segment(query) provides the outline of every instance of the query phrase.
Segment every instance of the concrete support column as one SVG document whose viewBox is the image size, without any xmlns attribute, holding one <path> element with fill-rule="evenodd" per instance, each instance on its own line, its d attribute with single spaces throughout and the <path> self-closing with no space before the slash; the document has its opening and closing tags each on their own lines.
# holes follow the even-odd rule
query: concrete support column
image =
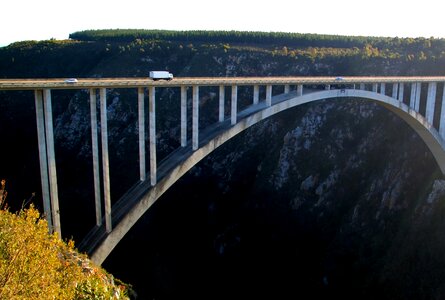
<svg viewBox="0 0 445 300">
<path fill-rule="evenodd" d="M 140 181 L 145 181 L 146 179 L 146 171 L 145 148 L 145 116 L 144 93 L 144 88 L 138 88 L 138 120 L 139 142 L 139 153 L 140 175 Z"/>
<path fill-rule="evenodd" d="M 45 128 L 45 124 L 43 102 L 43 94 L 41 90 L 35 90 L 35 102 L 36 112 L 37 130 L 38 142 L 39 154 L 40 168 L 42 191 L 42 195 L 43 201 L 44 211 L 48 225 L 50 231 L 53 231 L 53 227 L 51 205 L 49 183 L 48 169 L 47 152 L 46 145 Z"/>
<path fill-rule="evenodd" d="M 416 87 L 417 87 L 416 83 L 411 83 L 410 101 L 410 105 L 409 103 L 410 108 L 414 109 L 415 105 L 416 91 Z"/>
<path fill-rule="evenodd" d="M 197 150 L 199 146 L 199 86 L 194 85 L 196 86 L 193 86 L 193 90 L 192 111 L 192 148 L 193 150 Z"/>
<path fill-rule="evenodd" d="M 185 86 L 181 86 L 181 144 L 182 148 L 187 146 L 187 87 Z"/>
<path fill-rule="evenodd" d="M 150 182 L 152 186 L 156 185 L 157 181 L 157 167 L 156 136 L 156 111 L 155 106 L 156 108 L 155 102 L 156 92 L 154 86 L 150 86 L 149 89 L 149 141 L 150 145 L 149 149 L 150 155 Z"/>
<path fill-rule="evenodd" d="M 417 83 L 412 83 L 411 86 L 410 105 L 411 108 L 418 112 L 419 112 L 420 102 L 421 87 L 421 83 L 419 82 Z"/>
<path fill-rule="evenodd" d="M 110 184 L 109 167 L 108 139 L 107 120 L 107 108 L 106 89 L 101 87 L 100 92 L 100 103 L 101 125 L 101 131 L 102 153 L 102 158 L 103 180 L 104 197 L 105 207 L 105 220 L 106 230 L 108 233 L 112 231 L 111 208 Z"/>
<path fill-rule="evenodd" d="M 266 103 L 269 108 L 271 106 L 272 90 L 272 85 L 267 85 L 266 88 Z"/>
<path fill-rule="evenodd" d="M 377 83 L 373 83 L 372 87 L 372 91 L 376 93 L 378 92 L 378 84 Z"/>
<path fill-rule="evenodd" d="M 385 83 L 381 83 L 380 88 L 380 93 L 384 95 L 386 95 L 386 85 Z"/>
<path fill-rule="evenodd" d="M 90 89 L 90 112 L 91 126 L 92 148 L 93 166 L 94 188 L 95 201 L 96 219 L 96 225 L 98 226 L 102 225 L 102 209 L 101 200 L 100 177 L 99 152 L 98 139 L 97 116 L 97 100 L 96 89 Z"/>
<path fill-rule="evenodd" d="M 445 84 L 444 82 L 444 87 L 442 97 L 441 111 L 439 129 L 439 133 L 443 140 L 444 139 L 445 141 Z"/>
<path fill-rule="evenodd" d="M 235 125 L 237 122 L 237 87 L 236 85 L 232 85 L 231 105 L 231 125 Z"/>
<path fill-rule="evenodd" d="M 220 87 L 219 85 L 219 122 L 223 122 L 224 120 L 225 110 L 224 112 L 225 98 L 225 87 L 221 85 Z"/>
<path fill-rule="evenodd" d="M 54 145 L 53 122 L 52 115 L 52 111 L 51 90 L 45 89 L 43 92 L 44 111 L 45 117 L 45 128 L 47 148 L 46 147 L 47 153 L 48 168 L 49 180 L 50 196 L 51 200 L 51 205 L 53 224 L 54 231 L 58 233 L 61 238 L 60 216 L 58 195 L 57 178 Z"/>
<path fill-rule="evenodd" d="M 328 84 L 326 85 L 325 86 L 325 90 L 330 90 L 330 85 Z"/>
<path fill-rule="evenodd" d="M 393 98 L 397 99 L 398 93 L 398 88 L 399 84 L 397 83 L 393 83 L 392 94 L 392 98 Z"/>
<path fill-rule="evenodd" d="M 290 92 L 290 85 L 285 85 L 284 88 L 284 93 L 286 94 Z"/>
<path fill-rule="evenodd" d="M 437 83 L 435 82 L 430 82 L 428 85 L 428 90 L 426 108 L 426 119 L 431 125 L 433 124 L 434 114 L 435 103 L 436 97 Z"/>
<path fill-rule="evenodd" d="M 398 100 L 402 102 L 403 102 L 404 96 L 404 83 L 399 83 L 399 87 Z"/>
<path fill-rule="evenodd" d="M 258 85 L 254 85 L 253 96 L 253 104 L 258 104 L 259 102 L 259 87 Z"/>
<path fill-rule="evenodd" d="M 297 88 L 297 96 L 302 96 L 303 94 L 303 85 L 298 85 Z"/>
<path fill-rule="evenodd" d="M 365 90 L 365 84 L 364 83 L 360 83 L 360 90 Z"/>
</svg>

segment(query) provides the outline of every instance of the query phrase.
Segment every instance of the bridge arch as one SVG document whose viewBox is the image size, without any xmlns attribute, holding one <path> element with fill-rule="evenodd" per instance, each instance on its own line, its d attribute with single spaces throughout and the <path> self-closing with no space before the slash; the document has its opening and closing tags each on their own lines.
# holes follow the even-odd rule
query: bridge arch
<svg viewBox="0 0 445 300">
<path fill-rule="evenodd" d="M 325 99 L 342 98 L 358 98 L 373 101 L 393 112 L 407 122 L 423 140 L 432 153 L 441 170 L 445 175 L 445 143 L 435 128 L 419 113 L 402 102 L 386 95 L 364 90 L 346 89 L 342 90 L 328 90 L 295 96 L 282 100 L 274 100 L 271 106 L 266 106 L 254 112 L 243 116 L 243 111 L 238 115 L 239 119 L 236 124 L 228 128 L 210 140 L 202 141 L 199 148 L 195 151 L 190 150 L 189 155 L 160 179 L 155 186 L 145 190 L 139 199 L 114 227 L 113 229 L 95 249 L 91 255 L 92 260 L 99 264 L 101 264 L 125 235 L 148 209 L 178 180 L 194 166 L 220 146 L 246 129 L 274 115 L 286 110 L 300 105 Z"/>
</svg>

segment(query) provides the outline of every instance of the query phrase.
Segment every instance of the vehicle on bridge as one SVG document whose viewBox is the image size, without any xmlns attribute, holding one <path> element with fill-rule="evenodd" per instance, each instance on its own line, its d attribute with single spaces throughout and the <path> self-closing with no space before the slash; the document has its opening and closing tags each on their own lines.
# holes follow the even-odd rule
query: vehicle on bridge
<svg viewBox="0 0 445 300">
<path fill-rule="evenodd" d="M 167 71 L 150 71 L 149 73 L 149 77 L 154 80 L 162 80 L 160 79 L 168 80 L 172 80 L 173 78 L 173 74 Z"/>
</svg>

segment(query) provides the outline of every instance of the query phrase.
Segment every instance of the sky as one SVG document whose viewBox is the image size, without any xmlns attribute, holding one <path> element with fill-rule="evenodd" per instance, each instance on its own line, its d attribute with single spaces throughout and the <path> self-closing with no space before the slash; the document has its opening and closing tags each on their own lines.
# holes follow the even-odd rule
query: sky
<svg viewBox="0 0 445 300">
<path fill-rule="evenodd" d="M 424 0 L 420 1 L 404 0 L 306 0 L 302 1 L 226 0 L 221 1 L 205 0 L 107 0 L 2 0 L 0 14 L 0 46 L 5 46 L 13 42 L 28 40 L 67 39 L 70 33 L 90 29 L 158 29 L 181 30 L 211 30 L 272 31 L 363 36 L 410 37 L 428 37 L 445 38 L 445 28 L 443 20 L 445 16 L 445 0 Z"/>
</svg>

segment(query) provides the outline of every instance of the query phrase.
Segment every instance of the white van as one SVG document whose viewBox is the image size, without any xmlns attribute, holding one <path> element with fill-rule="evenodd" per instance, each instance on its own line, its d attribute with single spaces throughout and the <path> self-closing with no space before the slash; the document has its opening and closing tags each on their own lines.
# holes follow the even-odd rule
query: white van
<svg viewBox="0 0 445 300">
<path fill-rule="evenodd" d="M 150 71 L 149 73 L 149 77 L 154 80 L 162 80 L 160 79 L 168 80 L 172 80 L 173 78 L 173 74 L 168 72 L 169 71 Z"/>
</svg>

